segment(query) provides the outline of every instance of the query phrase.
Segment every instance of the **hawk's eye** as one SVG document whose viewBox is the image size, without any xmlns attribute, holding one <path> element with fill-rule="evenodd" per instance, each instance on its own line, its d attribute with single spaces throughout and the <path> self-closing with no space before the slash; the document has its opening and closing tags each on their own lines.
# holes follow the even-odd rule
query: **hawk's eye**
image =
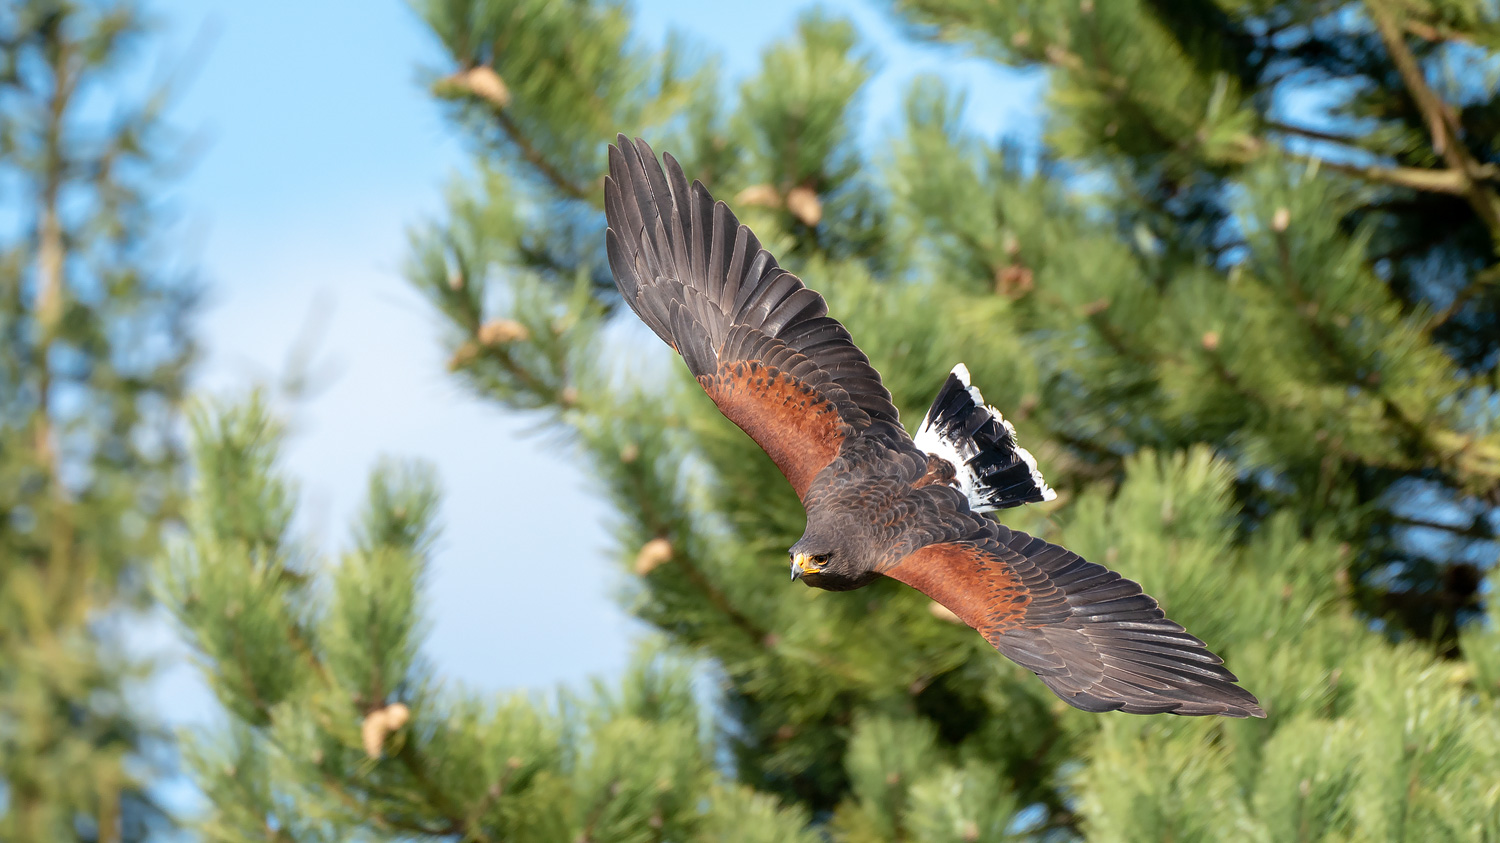
<svg viewBox="0 0 1500 843">
<path fill-rule="evenodd" d="M 826 554 L 815 555 L 811 558 L 817 563 L 821 565 L 828 562 L 832 555 L 830 552 Z"/>
</svg>

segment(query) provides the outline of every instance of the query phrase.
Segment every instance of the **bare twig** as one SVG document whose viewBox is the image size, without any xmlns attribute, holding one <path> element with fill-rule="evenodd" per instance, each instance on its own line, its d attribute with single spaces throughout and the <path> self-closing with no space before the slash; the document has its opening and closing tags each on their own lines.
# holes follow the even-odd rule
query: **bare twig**
<svg viewBox="0 0 1500 843">
<path fill-rule="evenodd" d="M 1488 528 L 1486 518 L 1470 517 L 1467 524 L 1452 524 L 1409 516 L 1403 516 L 1392 513 L 1388 516 L 1393 521 L 1404 526 L 1410 527 L 1440 530 L 1460 536 L 1484 540 L 1491 540 L 1497 537 L 1495 532 Z"/>
<path fill-rule="evenodd" d="M 1422 22 L 1408 19 L 1403 21 L 1402 25 L 1405 32 L 1428 41 L 1438 43 L 1454 41 L 1470 44 L 1474 43 L 1472 38 L 1468 34 L 1451 29 L 1445 26 L 1435 26 Z"/>
<path fill-rule="evenodd" d="M 1486 177 L 1493 177 L 1473 157 L 1458 137 L 1460 129 L 1455 112 L 1428 84 L 1421 67 L 1405 40 L 1403 31 L 1382 0 L 1366 0 L 1366 7 L 1413 101 L 1421 112 L 1428 127 L 1432 148 L 1464 182 L 1464 195 L 1491 232 L 1492 239 L 1500 242 L 1500 197 L 1483 182 Z"/>
<path fill-rule="evenodd" d="M 1330 161 L 1319 157 L 1317 166 L 1374 182 L 1420 191 L 1460 196 L 1465 196 L 1470 188 L 1470 180 L 1462 173 L 1449 169 L 1428 169 L 1405 167 L 1364 166 Z M 1304 156 L 1296 156 L 1305 160 Z"/>
<path fill-rule="evenodd" d="M 1266 121 L 1265 127 L 1273 131 L 1311 139 L 1348 145 L 1357 145 L 1359 139 L 1307 127 L 1297 126 L 1277 121 Z"/>
</svg>

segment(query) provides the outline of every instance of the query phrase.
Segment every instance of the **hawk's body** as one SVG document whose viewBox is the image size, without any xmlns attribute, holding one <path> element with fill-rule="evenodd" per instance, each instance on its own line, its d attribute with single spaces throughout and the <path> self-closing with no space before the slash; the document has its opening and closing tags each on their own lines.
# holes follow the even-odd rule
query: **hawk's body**
<svg viewBox="0 0 1500 843">
<path fill-rule="evenodd" d="M 1052 544 L 1001 525 L 975 512 L 1050 498 L 1051 493 L 1008 423 L 984 403 L 960 365 L 940 392 L 915 443 L 906 432 L 879 376 L 839 322 L 829 318 L 822 298 L 776 264 L 750 231 L 667 156 L 665 171 L 646 144 L 621 138 L 610 150 L 610 175 L 606 180 L 607 242 L 611 266 L 624 300 L 660 337 L 675 348 L 721 411 L 762 446 L 788 479 L 807 509 L 808 529 L 792 549 L 808 584 L 831 590 L 854 590 L 884 575 L 902 581 L 947 607 L 1006 655 L 1031 670 L 1068 703 L 1089 711 L 1264 716 L 1254 698 L 1201 642 L 1170 621 L 1137 584 Z"/>
</svg>

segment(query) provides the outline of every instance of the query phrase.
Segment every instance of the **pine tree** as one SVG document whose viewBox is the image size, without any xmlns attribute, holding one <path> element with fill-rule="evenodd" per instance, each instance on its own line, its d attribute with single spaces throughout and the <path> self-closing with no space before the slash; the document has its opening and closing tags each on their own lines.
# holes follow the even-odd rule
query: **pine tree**
<svg viewBox="0 0 1500 843">
<path fill-rule="evenodd" d="M 1480 600 L 1500 502 L 1496 177 L 1494 60 L 1500 22 L 1487 4 L 997 3 L 945 0 L 896 4 L 914 36 L 959 44 L 1001 62 L 1050 67 L 1049 124 L 1043 151 L 1031 155 L 965 130 L 962 97 L 929 78 L 910 86 L 902 129 L 871 150 L 850 129 L 874 57 L 846 21 L 810 12 L 735 91 L 679 41 L 644 44 L 622 6 L 588 0 L 431 0 L 417 6 L 452 58 L 431 80 L 477 153 L 474 174 L 455 187 L 446 215 L 414 231 L 410 275 L 449 325 L 450 368 L 475 394 L 538 418 L 573 444 L 617 509 L 619 556 L 631 610 L 722 685 L 705 730 L 673 663 L 649 652 L 617 691 L 551 701 L 485 702 L 442 690 L 413 650 L 433 482 L 415 469 L 382 468 L 351 551 L 337 568 L 315 564 L 286 531 L 292 495 L 273 475 L 275 428 L 258 405 L 200 416 L 192 536 L 167 565 L 171 599 L 202 649 L 236 728 L 198 753 L 211 839 L 809 839 L 821 833 L 840 841 L 1482 839 L 1500 838 L 1500 614 Z M 918 593 L 889 581 L 837 595 L 786 583 L 783 552 L 803 531 L 802 507 L 763 452 L 719 415 L 676 359 L 619 308 L 602 250 L 604 145 L 618 130 L 645 136 L 732 205 L 772 252 L 822 293 L 881 372 L 910 424 L 957 361 L 1015 423 L 1061 497 L 1004 517 L 1136 579 L 1230 664 L 1267 708 L 1265 722 L 1089 714 L 1073 710 Z"/>
<path fill-rule="evenodd" d="M 1055 301 L 1043 293 L 1020 302 L 1032 330 L 1091 326 L 1093 342 L 1051 350 L 1071 381 L 1120 384 L 1121 395 L 1106 417 L 1091 395 L 1070 404 L 1045 394 L 1040 406 L 1069 418 L 1045 423 L 1110 450 L 1069 449 L 1099 470 L 1113 471 L 1134 448 L 1176 449 L 1202 441 L 1233 461 L 1238 470 L 1236 497 L 1251 523 L 1278 509 L 1299 512 L 1306 525 L 1334 524 L 1355 549 L 1349 569 L 1360 607 L 1413 635 L 1449 642 L 1478 608 L 1483 569 L 1493 561 L 1500 468 L 1493 401 L 1500 302 L 1495 284 L 1500 221 L 1494 56 L 1500 17 L 1489 3 L 1399 4 L 1379 0 L 1337 8 L 1308 3 L 1076 4 L 1041 13 L 994 14 L 978 3 L 923 0 L 900 5 L 927 32 L 1009 62 L 1052 67 L 1050 152 L 1077 173 L 1095 175 L 1114 185 L 1100 197 L 1127 265 L 1078 292 L 1095 298 Z M 922 224 L 942 231 L 960 222 L 938 173 L 911 159 L 905 175 Z M 1048 239 L 1003 201 L 1018 262 L 1040 276 L 1043 262 L 1027 253 Z M 944 247 L 934 270 L 955 272 L 983 255 Z M 953 138 L 929 123 L 921 152 L 945 157 Z"/>
<path fill-rule="evenodd" d="M 495 700 L 443 687 L 418 653 L 424 622 L 418 595 L 436 532 L 437 481 L 421 464 L 388 462 L 375 469 L 350 548 L 334 565 L 315 557 L 289 528 L 297 496 L 277 467 L 282 430 L 261 398 L 254 396 L 241 406 L 201 408 L 191 419 L 197 479 L 188 513 L 188 535 L 164 558 L 159 574 L 166 600 L 204 657 L 209 683 L 228 713 L 230 727 L 223 735 L 190 744 L 185 753 L 212 808 L 196 822 L 200 839 L 298 841 L 449 839 L 503 841 L 712 839 L 750 843 L 814 840 L 805 816 L 718 775 L 684 662 L 666 654 L 644 651 L 620 687 L 563 694 L 547 701 L 519 695 Z"/>
<path fill-rule="evenodd" d="M 155 202 L 175 145 L 162 120 L 164 91 L 129 97 L 121 89 L 148 34 L 141 11 L 131 4 L 38 1 L 7 4 L 0 12 L 0 189 L 6 197 L 0 220 L 0 838 L 9 841 L 140 840 L 167 825 L 147 788 L 162 770 L 165 738 L 150 717 L 129 707 L 126 687 L 144 673 L 118 641 L 122 622 L 147 602 L 142 566 L 157 552 L 160 529 L 177 507 L 182 457 L 171 428 L 192 348 L 184 325 L 193 296 L 161 249 L 163 224 Z"/>
</svg>

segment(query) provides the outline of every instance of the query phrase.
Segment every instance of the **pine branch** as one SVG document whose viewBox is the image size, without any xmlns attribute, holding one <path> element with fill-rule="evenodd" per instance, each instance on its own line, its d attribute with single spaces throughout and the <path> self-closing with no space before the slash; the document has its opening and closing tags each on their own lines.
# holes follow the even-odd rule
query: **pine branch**
<svg viewBox="0 0 1500 843">
<path fill-rule="evenodd" d="M 396 756 L 411 775 L 430 804 L 449 819 L 449 827 L 442 833 L 462 835 L 466 839 L 489 843 L 493 839 L 485 832 L 476 826 L 448 797 L 445 793 L 432 782 L 427 772 L 427 763 L 410 738 L 403 742 Z"/>
<path fill-rule="evenodd" d="M 1099 466 L 1107 466 L 1105 471 L 1099 472 L 1099 476 L 1103 476 L 1117 472 L 1121 461 L 1124 457 L 1107 446 L 1094 439 L 1071 433 L 1061 429 L 1049 430 L 1049 435 L 1068 447 L 1094 455 L 1095 459 L 1092 465 Z"/>
<path fill-rule="evenodd" d="M 1424 331 L 1429 334 L 1444 325 L 1460 312 L 1474 296 L 1478 295 L 1483 288 L 1500 280 L 1500 264 L 1476 273 L 1470 281 L 1456 293 L 1452 301 L 1442 310 L 1434 315 L 1424 326 Z"/>
<path fill-rule="evenodd" d="M 1307 127 L 1303 127 L 1272 120 L 1267 120 L 1264 125 L 1272 131 L 1299 136 L 1310 139 L 1342 144 L 1350 146 L 1358 146 L 1359 139 Z"/>
<path fill-rule="evenodd" d="M 515 765 L 507 764 L 505 773 L 493 784 L 486 791 L 484 797 L 475 808 L 471 814 L 468 822 L 470 826 L 480 821 L 483 817 L 505 794 L 510 783 L 511 777 L 515 770 Z"/>
<path fill-rule="evenodd" d="M 1128 343 L 1123 334 L 1104 316 L 1109 304 L 1106 300 L 1099 306 L 1086 308 L 1086 317 L 1088 321 L 1111 348 L 1121 355 L 1143 366 L 1153 366 L 1157 361 L 1153 359 L 1154 355 L 1151 350 L 1142 350 Z"/>
<path fill-rule="evenodd" d="M 1405 516 L 1388 512 L 1388 519 L 1404 526 L 1439 530 L 1459 536 L 1481 540 L 1492 540 L 1498 537 L 1496 533 L 1488 527 L 1483 517 L 1471 517 L 1467 524 L 1454 524 L 1411 516 Z"/>
<path fill-rule="evenodd" d="M 1090 42 L 1095 47 L 1091 68 L 1101 87 L 1101 91 L 1118 107 L 1164 142 L 1163 147 L 1172 145 L 1173 139 L 1163 137 L 1158 128 L 1157 115 L 1149 113 L 1135 97 L 1129 95 L 1129 83 L 1126 77 L 1113 68 L 1109 58 L 1100 45 L 1108 43 L 1099 30 L 1098 16 L 1087 12 L 1084 16 L 1092 33 Z M 1065 51 L 1061 51 L 1065 65 L 1076 71 L 1081 61 L 1076 55 L 1070 55 Z M 1054 48 L 1049 46 L 1048 53 L 1050 59 Z"/>
<path fill-rule="evenodd" d="M 1382 0 L 1366 0 L 1366 6 L 1391 59 L 1403 81 L 1411 98 L 1425 119 L 1434 151 L 1446 158 L 1457 151 L 1453 136 L 1453 126 L 1448 105 L 1431 89 L 1417 60 L 1406 43 L 1402 34 Z M 1456 166 L 1462 172 L 1464 167 Z"/>
<path fill-rule="evenodd" d="M 262 826 L 266 843 L 297 843 L 297 841 L 284 829 L 272 825 L 271 819 L 268 815 L 262 822 Z"/>
<path fill-rule="evenodd" d="M 1334 161 L 1314 156 L 1294 155 L 1299 161 L 1314 162 L 1320 167 L 1373 182 L 1425 192 L 1461 196 L 1467 196 L 1471 185 L 1469 179 L 1459 172 L 1449 169 L 1428 169 L 1396 166 L 1392 167 L 1364 166 Z"/>
<path fill-rule="evenodd" d="M 333 793 L 344 806 L 355 816 L 367 819 L 380 830 L 396 830 L 431 836 L 445 836 L 463 834 L 468 827 L 465 822 L 451 817 L 443 817 L 447 821 L 443 825 L 431 826 L 409 819 L 395 817 L 371 807 L 348 790 L 344 782 L 324 771 L 320 773 L 319 779 L 325 789 Z M 482 811 L 475 816 L 482 816 Z"/>
<path fill-rule="evenodd" d="M 681 580 L 687 583 L 757 650 L 787 657 L 791 655 L 774 645 L 776 635 L 736 606 L 730 595 L 720 588 L 688 554 L 674 550 L 671 557 L 673 566 L 681 571 Z M 674 516 L 660 512 L 656 504 L 654 490 L 649 487 L 642 474 L 633 471 L 626 473 L 619 496 L 630 502 L 642 531 L 649 536 L 673 537 L 672 547 L 681 547 L 682 531 L 688 529 Z M 852 683 L 857 682 L 857 674 L 848 664 L 834 659 L 822 652 L 813 652 L 808 658 L 825 670 Z M 613 459 L 613 454 L 599 454 L 598 459 Z M 655 423 L 664 423 L 659 416 Z M 704 645 L 700 639 L 695 644 Z"/>
<path fill-rule="evenodd" d="M 1433 25 L 1407 18 L 1402 23 L 1403 29 L 1409 34 L 1434 43 L 1455 42 L 1472 45 L 1476 42 L 1469 34 L 1441 25 Z"/>
<path fill-rule="evenodd" d="M 1461 127 L 1453 110 L 1428 84 L 1420 65 L 1407 44 L 1401 29 L 1396 23 L 1384 0 L 1366 0 L 1365 4 L 1409 95 L 1426 121 L 1433 149 L 1463 181 L 1464 193 L 1470 204 L 1489 229 L 1492 241 L 1500 242 L 1500 196 L 1482 183 L 1485 178 L 1493 178 L 1494 174 L 1482 168 L 1459 138 Z"/>
<path fill-rule="evenodd" d="M 1044 828 L 1051 831 L 1065 833 L 1070 837 L 1077 836 L 1081 830 L 1082 818 L 1070 807 L 1064 794 L 1056 787 L 1040 788 L 1041 803 L 1048 813 Z M 1053 725 L 1039 746 L 1023 759 L 1018 766 L 1018 775 L 1012 776 L 1016 781 L 1030 783 L 1044 781 L 1050 769 L 1046 762 L 1060 738 L 1064 736 L 1062 729 Z"/>
<path fill-rule="evenodd" d="M 538 149 L 505 110 L 497 109 L 493 112 L 497 122 L 510 140 L 514 143 L 525 161 L 529 164 L 559 191 L 571 198 L 581 200 L 588 200 L 596 204 L 602 203 L 602 191 L 591 191 L 571 180 Z"/>
<path fill-rule="evenodd" d="M 1412 418 L 1406 410 L 1395 402 L 1378 383 L 1372 386 L 1368 379 L 1359 379 L 1337 338 L 1330 333 L 1325 323 L 1317 317 L 1311 305 L 1316 305 L 1303 292 L 1291 259 L 1290 245 L 1284 230 L 1274 231 L 1281 269 L 1291 296 L 1294 312 L 1311 334 L 1328 361 L 1337 363 L 1337 375 L 1347 382 L 1371 393 L 1379 399 L 1388 417 L 1394 418 L 1415 446 L 1446 463 L 1458 455 L 1445 450 L 1429 435 L 1425 419 Z"/>
<path fill-rule="evenodd" d="M 603 795 L 591 808 L 585 821 L 584 827 L 577 838 L 576 843 L 596 843 L 593 838 L 594 830 L 603 814 L 604 810 L 608 805 L 610 791 L 619 786 L 619 781 L 610 781 L 610 785 L 603 789 Z"/>
<path fill-rule="evenodd" d="M 61 443 L 53 425 L 51 400 L 53 391 L 52 359 L 66 305 L 65 266 L 68 257 L 58 205 L 69 165 L 64 147 L 64 121 L 78 80 L 69 70 L 74 48 L 64 32 L 61 16 L 49 20 L 43 31 L 49 57 L 53 89 L 47 103 L 43 143 L 43 174 L 37 237 L 37 269 L 39 286 L 35 308 L 39 342 L 35 356 L 38 377 L 34 448 L 47 473 L 53 508 L 50 524 L 49 563 L 44 574 L 55 601 L 52 608 L 60 613 L 67 602 L 66 591 L 83 587 L 82 577 L 71 570 L 74 540 L 70 497 L 62 476 Z"/>
<path fill-rule="evenodd" d="M 485 356 L 495 361 L 509 374 L 521 382 L 522 387 L 533 394 L 545 404 L 550 404 L 566 409 L 565 402 L 561 401 L 562 393 L 543 382 L 516 361 L 508 348 L 489 343 L 479 345 Z M 474 342 L 480 342 L 476 332 Z"/>
<path fill-rule="evenodd" d="M 734 606 L 725 593 L 713 584 L 697 565 L 686 559 L 677 560 L 683 569 L 689 582 L 722 614 L 751 641 L 758 647 L 764 647 L 770 638 L 770 633 Z"/>
<path fill-rule="evenodd" d="M 411 776 L 431 806 L 445 821 L 445 825 L 433 827 L 373 811 L 358 801 L 336 778 L 324 773 L 322 779 L 347 806 L 358 815 L 368 815 L 379 824 L 395 829 L 434 836 L 463 835 L 463 839 L 490 843 L 491 839 L 477 824 L 483 810 L 472 816 L 465 815 L 427 775 L 427 764 L 408 733 L 395 756 Z M 318 680 L 328 692 L 341 696 L 343 692 L 300 630 L 294 627 L 287 632 L 294 645 L 305 657 Z M 324 720 L 319 727 L 331 734 L 337 731 L 335 724 Z M 259 703 L 269 724 L 274 718 L 272 710 Z M 251 686 L 248 690 L 254 700 L 259 701 L 258 691 Z M 266 730 L 266 738 L 275 742 L 274 731 Z M 282 752 L 291 752 L 291 748 L 280 746 Z M 378 703 L 366 700 L 367 707 Z"/>
<path fill-rule="evenodd" d="M 1108 319 L 1105 314 L 1111 303 L 1106 299 L 1101 299 L 1079 308 L 1073 306 L 1057 295 L 1045 290 L 1037 289 L 1034 294 L 1060 310 L 1076 312 L 1093 327 L 1095 331 L 1118 355 L 1146 368 L 1152 368 L 1159 362 L 1156 350 L 1138 348 L 1130 344 L 1125 337 Z"/>
</svg>

